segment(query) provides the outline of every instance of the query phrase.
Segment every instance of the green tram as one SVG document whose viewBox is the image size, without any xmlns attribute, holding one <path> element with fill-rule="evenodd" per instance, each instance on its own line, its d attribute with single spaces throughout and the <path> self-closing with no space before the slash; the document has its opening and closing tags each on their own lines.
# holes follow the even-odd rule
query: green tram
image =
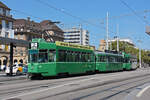
<svg viewBox="0 0 150 100">
<path fill-rule="evenodd" d="M 100 52 L 95 52 L 96 58 L 96 71 L 102 72 L 111 71 L 119 71 L 123 70 L 123 63 L 122 62 L 123 58 L 122 54 L 115 53 L 117 54 L 112 53 Z"/>
<path fill-rule="evenodd" d="M 42 76 L 40 77 L 55 76 L 65 74 L 65 75 L 68 74 L 68 75 L 72 74 L 89 73 L 97 71 L 100 72 L 114 71 L 118 71 L 126 69 L 131 70 L 133 64 L 130 64 L 134 61 L 130 61 L 131 57 L 129 54 L 124 54 L 126 53 L 121 54 L 115 53 L 108 53 L 104 52 L 94 51 L 94 48 L 90 46 L 86 46 L 71 44 L 72 43 L 59 42 L 57 41 L 54 43 L 47 42 L 43 39 L 33 39 L 31 43 L 30 42 L 30 47 L 28 51 L 29 52 L 28 65 L 28 75 L 32 80 L 32 78 Z"/>
<path fill-rule="evenodd" d="M 61 74 L 76 74 L 90 72 L 94 72 L 95 70 L 95 58 L 93 50 L 93 47 L 87 46 L 76 45 L 62 42 L 50 43 L 44 41 L 46 40 L 40 39 L 33 39 L 31 43 L 31 46 L 29 50 L 28 70 L 28 72 L 30 77 L 41 76 L 55 76 Z"/>
<path fill-rule="evenodd" d="M 132 70 L 137 69 L 137 57 L 134 55 L 127 54 L 123 52 L 122 54 L 123 56 L 123 69 L 126 70 Z"/>
<path fill-rule="evenodd" d="M 123 69 L 126 70 L 131 70 L 131 62 L 130 64 L 131 55 L 129 54 L 127 54 L 123 52 L 123 59 L 124 57 L 123 62 Z"/>
</svg>

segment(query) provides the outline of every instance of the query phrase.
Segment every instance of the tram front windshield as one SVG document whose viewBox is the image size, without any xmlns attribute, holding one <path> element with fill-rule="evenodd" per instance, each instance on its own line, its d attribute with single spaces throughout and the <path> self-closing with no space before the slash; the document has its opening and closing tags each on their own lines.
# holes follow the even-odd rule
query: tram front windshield
<svg viewBox="0 0 150 100">
<path fill-rule="evenodd" d="M 38 62 L 38 50 L 29 50 L 29 59 L 28 57 L 29 63 L 34 63 Z"/>
<path fill-rule="evenodd" d="M 49 62 L 48 59 L 48 52 L 45 50 L 29 50 L 29 63 L 43 63 L 50 62 L 54 62 L 56 58 L 55 53 L 55 51 L 51 50 L 49 52 Z"/>
</svg>

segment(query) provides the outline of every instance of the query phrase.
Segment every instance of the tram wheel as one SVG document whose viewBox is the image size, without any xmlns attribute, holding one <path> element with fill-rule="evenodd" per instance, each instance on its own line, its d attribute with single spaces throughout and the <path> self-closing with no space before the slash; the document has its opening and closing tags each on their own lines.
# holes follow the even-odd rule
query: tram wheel
<svg viewBox="0 0 150 100">
<path fill-rule="evenodd" d="M 36 76 L 30 75 L 32 74 L 27 74 L 27 79 L 33 80 L 35 77 Z"/>
</svg>

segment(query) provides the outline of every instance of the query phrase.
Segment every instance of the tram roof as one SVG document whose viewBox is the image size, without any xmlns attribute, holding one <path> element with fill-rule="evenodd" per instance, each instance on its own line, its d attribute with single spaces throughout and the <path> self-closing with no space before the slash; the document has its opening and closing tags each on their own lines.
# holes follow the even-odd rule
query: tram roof
<svg viewBox="0 0 150 100">
<path fill-rule="evenodd" d="M 105 52 L 95 51 L 95 54 L 107 55 L 118 56 L 122 56 L 124 55 L 118 53 L 114 54 L 116 53 L 111 53 Z"/>
<path fill-rule="evenodd" d="M 58 41 L 54 42 L 56 43 L 56 46 L 68 47 L 72 48 L 81 49 L 89 50 L 93 50 L 95 49 L 91 46 L 79 45 L 71 43 L 64 42 Z"/>
</svg>

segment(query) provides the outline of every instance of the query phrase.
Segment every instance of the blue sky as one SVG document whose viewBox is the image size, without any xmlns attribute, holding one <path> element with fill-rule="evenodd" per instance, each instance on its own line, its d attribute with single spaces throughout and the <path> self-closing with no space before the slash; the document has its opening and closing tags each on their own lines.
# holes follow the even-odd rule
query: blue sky
<svg viewBox="0 0 150 100">
<path fill-rule="evenodd" d="M 36 19 L 38 18 L 31 17 L 32 20 L 39 22 L 42 20 L 46 20 L 59 21 L 61 22 L 60 26 L 63 28 L 69 28 L 75 26 L 79 26 L 79 24 L 82 24 L 83 28 L 89 30 L 90 34 L 90 44 L 95 46 L 98 47 L 100 39 L 105 39 L 106 33 L 105 29 L 101 28 L 106 26 L 105 23 L 107 22 L 103 19 L 105 19 L 107 11 L 109 12 L 109 29 L 114 32 L 116 32 L 116 25 L 119 24 L 119 36 L 122 38 L 131 38 L 138 48 L 139 46 L 144 49 L 150 49 L 149 42 L 150 44 L 150 36 L 145 33 L 145 25 L 146 25 L 141 19 L 145 20 L 143 19 L 145 18 L 150 24 L 150 12 L 144 13 L 144 10 L 150 10 L 150 0 L 124 0 L 130 7 L 136 11 L 138 16 L 140 16 L 140 19 L 132 13 L 133 12 L 119 1 L 121 0 L 41 0 L 63 11 L 68 12 L 68 13 L 81 18 L 95 25 L 88 24 L 84 22 L 83 21 L 69 16 L 65 14 L 47 6 L 41 3 L 36 0 L 0 0 L 3 2 L 10 8 L 12 9 L 12 14 L 14 18 L 26 18 L 30 15 L 27 15 L 29 14 L 36 17 L 40 17 L 42 19 Z M 112 38 L 116 35 L 114 33 L 110 33 L 108 37 Z M 139 45 L 137 42 L 138 39 L 142 40 L 142 43 Z M 27 14 L 24 14 L 19 12 L 13 11 L 16 10 L 23 12 L 26 12 Z M 114 16 L 121 16 L 123 17 L 115 17 L 114 19 Z M 128 16 L 124 16 L 125 14 L 130 15 Z"/>
</svg>

